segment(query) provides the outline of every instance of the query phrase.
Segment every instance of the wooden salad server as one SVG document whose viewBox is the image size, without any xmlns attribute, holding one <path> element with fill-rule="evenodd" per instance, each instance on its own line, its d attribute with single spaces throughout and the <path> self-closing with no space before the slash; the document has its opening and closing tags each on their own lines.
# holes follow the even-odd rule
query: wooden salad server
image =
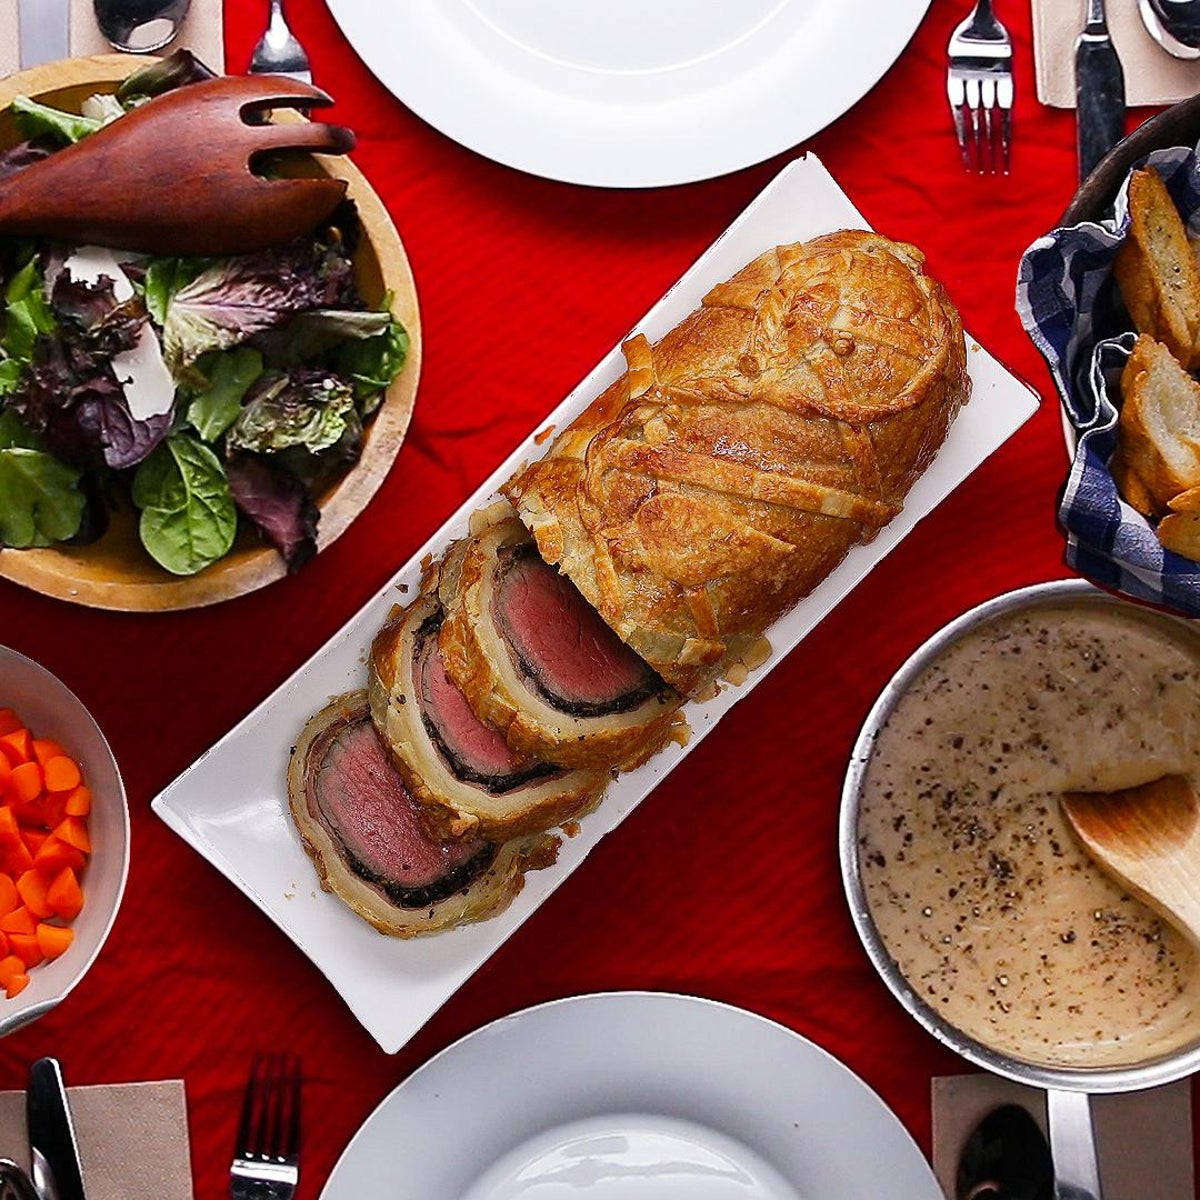
<svg viewBox="0 0 1200 1200">
<path fill-rule="evenodd" d="M 1145 785 L 1108 793 L 1066 793 L 1061 800 L 1063 810 L 1078 837 L 1097 865 L 1200 946 L 1200 803 L 1188 779 L 1178 775 L 1168 775 Z"/>
<path fill-rule="evenodd" d="M 291 114 L 281 124 L 261 123 L 271 109 L 310 109 L 332 103 L 326 92 L 290 78 L 228 76 L 188 85 L 154 99 L 76 143 L 0 181 L 0 233 L 44 237 L 76 245 L 92 244 L 158 255 L 216 255 L 248 252 L 283 244 L 314 229 L 333 212 L 347 190 L 343 181 L 326 178 L 265 178 L 252 172 L 261 156 L 287 150 L 342 154 L 354 147 L 354 134 L 339 126 L 301 121 Z"/>
</svg>

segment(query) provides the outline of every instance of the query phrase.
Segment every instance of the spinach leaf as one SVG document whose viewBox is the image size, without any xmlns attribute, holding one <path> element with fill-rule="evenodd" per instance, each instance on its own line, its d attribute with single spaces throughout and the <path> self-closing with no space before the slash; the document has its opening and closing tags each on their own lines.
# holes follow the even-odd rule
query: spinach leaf
<svg viewBox="0 0 1200 1200">
<path fill-rule="evenodd" d="M 0 341 L 0 348 L 8 359 L 16 360 L 23 366 L 29 361 L 38 335 L 52 333 L 56 327 L 54 315 L 45 294 L 43 274 L 36 260 L 30 261 L 9 280 L 5 290 L 5 320 L 3 337 Z"/>
<path fill-rule="evenodd" d="M 154 560 L 174 575 L 192 575 L 226 555 L 236 536 L 237 516 L 226 475 L 216 455 L 202 442 L 184 433 L 167 438 L 139 467 L 131 489 L 134 503 L 142 510 L 138 528 L 141 541 Z"/>
<path fill-rule="evenodd" d="M 78 486 L 80 474 L 41 449 L 39 441 L 10 410 L 2 410 L 0 414 L 0 545 L 21 548 L 43 546 L 72 537 L 78 532 L 83 518 L 85 498 Z"/>
<path fill-rule="evenodd" d="M 403 368 L 409 350 L 409 338 L 403 325 L 389 313 L 389 324 L 382 334 L 355 341 L 346 341 L 333 355 L 333 368 L 352 382 L 356 396 L 366 413 L 373 411 L 386 389 Z"/>
<path fill-rule="evenodd" d="M 242 401 L 251 386 L 263 372 L 262 355 L 254 349 L 242 347 L 212 356 L 211 363 L 204 364 L 208 379 L 208 387 L 193 398 L 187 412 L 187 419 L 205 441 L 214 442 L 237 420 L 242 411 Z"/>
<path fill-rule="evenodd" d="M 69 145 L 101 128 L 102 122 L 97 119 L 67 112 L 41 103 L 24 96 L 16 96 L 11 103 L 11 111 L 18 130 L 23 137 L 30 139 L 47 138 L 59 145 Z"/>
</svg>

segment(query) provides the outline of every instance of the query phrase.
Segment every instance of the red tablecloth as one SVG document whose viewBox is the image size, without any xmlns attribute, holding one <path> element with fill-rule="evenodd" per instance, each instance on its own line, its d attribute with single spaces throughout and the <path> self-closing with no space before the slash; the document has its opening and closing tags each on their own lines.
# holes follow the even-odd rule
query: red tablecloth
<svg viewBox="0 0 1200 1200">
<path fill-rule="evenodd" d="M 132 869 L 126 901 L 103 957 L 61 1009 L 0 1045 L 0 1087 L 22 1086 L 28 1061 L 45 1052 L 61 1055 L 75 1084 L 181 1076 L 187 1081 L 197 1196 L 222 1196 L 244 1074 L 255 1049 L 302 1050 L 307 1083 L 302 1198 L 315 1198 L 351 1134 L 386 1092 L 433 1053 L 482 1023 L 539 1001 L 598 989 L 661 988 L 714 997 L 772 1017 L 824 1045 L 873 1085 L 928 1151 L 930 1075 L 967 1069 L 915 1026 L 877 980 L 850 926 L 839 881 L 835 834 L 840 784 L 853 737 L 882 684 L 919 641 L 969 606 L 1012 587 L 1065 574 L 1052 511 L 1066 461 L 1053 400 L 893 554 L 725 722 L 397 1057 L 383 1055 L 314 968 L 262 914 L 150 813 L 151 798 L 327 639 L 656 300 L 791 156 L 710 183 L 650 192 L 604 192 L 527 178 L 466 151 L 416 119 L 367 73 L 319 0 L 292 0 L 289 13 L 340 118 L 360 133 L 356 159 L 394 214 L 416 270 L 427 340 L 425 370 L 411 432 L 388 481 L 352 529 L 299 576 L 218 608 L 162 616 L 92 613 L 0 583 L 1 638 L 59 673 L 90 706 L 114 745 L 128 784 L 133 823 Z M 919 244 L 961 308 L 968 330 L 1049 397 L 1049 376 L 1012 311 L 1017 258 L 1028 242 L 1053 224 L 1074 192 L 1074 117 L 1040 108 L 1034 93 L 1028 0 L 998 5 L 1016 41 L 1015 173 L 1008 179 L 964 176 L 944 103 L 945 44 L 967 0 L 936 0 L 913 43 L 869 97 L 810 143 L 868 218 L 886 233 Z M 229 3 L 228 66 L 242 70 L 264 20 L 264 4 Z"/>
</svg>

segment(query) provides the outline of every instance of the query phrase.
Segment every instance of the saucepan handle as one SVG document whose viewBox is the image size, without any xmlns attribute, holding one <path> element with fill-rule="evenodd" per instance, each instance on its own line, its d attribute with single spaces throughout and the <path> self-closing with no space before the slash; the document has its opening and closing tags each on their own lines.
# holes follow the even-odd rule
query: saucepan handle
<svg viewBox="0 0 1200 1200">
<path fill-rule="evenodd" d="M 1103 1200 L 1090 1096 L 1080 1092 L 1049 1090 L 1047 1094 L 1047 1106 L 1049 1137 L 1054 1168 L 1056 1200 Z"/>
</svg>

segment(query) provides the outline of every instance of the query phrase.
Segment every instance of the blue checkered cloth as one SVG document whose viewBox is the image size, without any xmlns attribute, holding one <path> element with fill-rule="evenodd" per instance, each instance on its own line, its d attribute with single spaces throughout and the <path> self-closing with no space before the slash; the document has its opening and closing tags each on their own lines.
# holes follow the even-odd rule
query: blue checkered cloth
<svg viewBox="0 0 1200 1200">
<path fill-rule="evenodd" d="M 1129 226 L 1126 184 L 1117 198 L 1111 220 L 1058 229 L 1034 243 L 1023 256 L 1018 277 L 1017 310 L 1027 331 L 1047 361 L 1067 417 L 1078 437 L 1074 458 L 1059 503 L 1058 516 L 1067 536 L 1066 563 L 1099 585 L 1143 601 L 1167 606 L 1192 617 L 1200 617 L 1200 565 L 1164 549 L 1150 523 L 1119 496 L 1108 465 L 1116 446 L 1120 374 L 1136 340 L 1112 273 L 1113 260 Z M 1160 172 L 1193 237 L 1200 234 L 1200 149 L 1173 148 L 1152 153 L 1141 165 L 1152 165 Z"/>
</svg>

